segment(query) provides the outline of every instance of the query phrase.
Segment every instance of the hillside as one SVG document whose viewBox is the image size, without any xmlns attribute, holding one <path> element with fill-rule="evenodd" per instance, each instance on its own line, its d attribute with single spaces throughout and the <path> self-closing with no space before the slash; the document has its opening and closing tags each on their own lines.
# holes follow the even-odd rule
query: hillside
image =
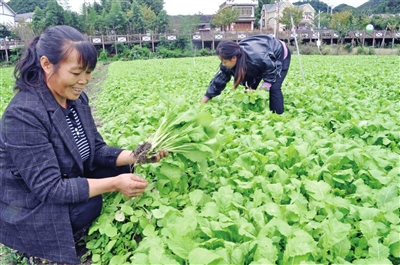
<svg viewBox="0 0 400 265">
<path fill-rule="evenodd" d="M 400 13 L 400 0 L 369 0 L 369 1 L 360 6 L 356 8 L 352 6 L 345 4 L 341 4 L 337 6 L 333 9 L 333 12 L 340 12 L 344 10 L 349 10 L 353 12 L 361 12 L 371 14 L 380 14 L 384 13 L 389 14 L 396 14 Z M 307 3 L 309 3 L 317 12 L 318 10 L 325 11 L 328 9 L 328 5 L 324 2 L 317 0 L 304 0 L 302 1 L 294 2 L 293 5 L 301 5 Z"/>
<path fill-rule="evenodd" d="M 396 14 L 400 13 L 400 0 L 369 0 L 369 1 L 358 7 L 357 10 L 371 14 Z"/>
</svg>

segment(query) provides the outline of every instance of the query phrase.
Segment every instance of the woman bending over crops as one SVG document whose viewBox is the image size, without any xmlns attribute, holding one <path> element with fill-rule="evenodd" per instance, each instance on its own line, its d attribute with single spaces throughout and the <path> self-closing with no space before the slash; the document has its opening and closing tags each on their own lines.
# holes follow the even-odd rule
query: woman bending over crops
<svg viewBox="0 0 400 265">
<path fill-rule="evenodd" d="M 130 172 L 129 164 L 136 163 L 131 151 L 124 150 L 106 145 L 96 128 L 88 103 L 88 97 L 83 91 L 97 62 L 97 53 L 95 48 L 79 31 L 67 26 L 58 26 L 47 29 L 41 36 L 35 37 L 16 66 L 14 73 L 16 80 L 16 93 L 2 116 L 0 128 L 0 243 L 29 255 L 57 262 L 79 264 L 76 252 L 74 237 L 86 230 L 100 213 L 102 205 L 102 193 L 117 191 L 128 197 L 140 196 L 148 185 L 146 180 Z M 161 150 L 153 159 L 155 163 L 168 154 Z"/>
<path fill-rule="evenodd" d="M 256 35 L 243 40 L 238 43 L 231 41 L 221 41 L 217 47 L 216 53 L 221 62 L 220 69 L 210 83 L 205 95 L 202 100 L 203 104 L 212 98 L 219 95 L 225 88 L 233 75 L 234 77 L 234 88 L 236 89 L 239 84 L 243 85 L 248 89 L 256 90 L 261 80 L 264 80 L 260 87 L 269 91 L 270 97 L 270 110 L 275 113 L 282 114 L 284 110 L 284 100 L 281 88 L 289 68 L 291 57 L 290 51 L 283 42 L 268 35 Z"/>
</svg>

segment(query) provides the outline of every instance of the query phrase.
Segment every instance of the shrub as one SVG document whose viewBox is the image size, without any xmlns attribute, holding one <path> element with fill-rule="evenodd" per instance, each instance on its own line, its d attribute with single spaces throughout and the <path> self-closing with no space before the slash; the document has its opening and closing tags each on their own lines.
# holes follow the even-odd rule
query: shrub
<svg viewBox="0 0 400 265">
<path fill-rule="evenodd" d="M 345 48 L 343 49 L 349 53 L 351 53 L 353 49 L 353 47 L 351 43 L 346 43 L 347 44 L 344 44 L 343 48 Z"/>
<path fill-rule="evenodd" d="M 360 55 L 375 55 L 375 51 L 373 47 L 362 46 L 358 46 L 357 49 L 357 54 Z"/>
<path fill-rule="evenodd" d="M 100 51 L 98 59 L 100 61 L 106 61 L 110 58 L 108 58 L 108 54 L 107 50 L 103 50 L 101 51 Z"/>
<path fill-rule="evenodd" d="M 201 49 L 198 51 L 198 55 L 201 56 L 205 56 L 214 55 L 215 53 L 215 51 L 207 49 Z"/>
<path fill-rule="evenodd" d="M 140 47 L 140 45 L 136 45 L 131 49 L 130 54 L 130 56 L 132 60 L 139 59 L 148 59 L 150 56 L 151 52 L 149 48 L 147 47 Z"/>
</svg>

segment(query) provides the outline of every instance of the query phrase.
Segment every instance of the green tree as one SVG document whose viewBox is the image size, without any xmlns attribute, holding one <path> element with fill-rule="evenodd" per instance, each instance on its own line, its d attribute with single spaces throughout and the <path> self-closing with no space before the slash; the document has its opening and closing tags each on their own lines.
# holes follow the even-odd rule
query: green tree
<svg viewBox="0 0 400 265">
<path fill-rule="evenodd" d="M 115 34 L 120 33 L 125 33 L 126 27 L 127 29 L 128 21 L 126 16 L 123 12 L 121 8 L 120 2 L 117 0 L 112 0 L 111 8 L 105 20 L 107 28 L 113 30 Z"/>
<path fill-rule="evenodd" d="M 6 3 L 18 14 L 26 13 L 30 12 L 34 12 L 37 6 L 38 7 L 44 10 L 48 3 L 48 0 L 10 0 L 10 1 Z"/>
<path fill-rule="evenodd" d="M 88 15 L 81 16 L 81 21 L 83 21 L 84 28 L 83 28 L 82 32 L 85 32 L 90 35 L 95 35 L 96 31 L 96 30 L 100 30 L 98 27 L 98 21 L 100 16 L 99 15 L 94 8 L 92 8 L 88 10 Z"/>
<path fill-rule="evenodd" d="M 45 29 L 46 28 L 45 17 L 45 11 L 38 7 L 35 8 L 34 13 L 32 19 L 32 26 L 33 30 L 37 36 L 38 35 L 41 34 Z"/>
<path fill-rule="evenodd" d="M 345 37 L 351 30 L 352 29 L 351 20 L 352 13 L 349 11 L 343 11 L 339 13 L 334 13 L 331 20 L 330 27 L 335 30 L 338 35 L 338 42 L 343 43 Z"/>
<path fill-rule="evenodd" d="M 128 19 L 132 26 L 131 27 L 133 33 L 145 33 L 146 29 L 146 27 L 142 12 L 141 13 L 141 8 L 137 1 L 135 0 L 133 0 L 130 13 L 129 11 L 128 14 Z"/>
<path fill-rule="evenodd" d="M 64 11 L 64 17 L 65 25 L 68 25 L 77 29 L 82 32 L 86 32 L 86 26 L 85 28 L 82 24 L 82 21 L 78 14 L 76 12 L 70 11 Z"/>
<path fill-rule="evenodd" d="M 298 26 L 303 17 L 303 14 L 301 10 L 300 10 L 295 6 L 293 7 L 289 7 L 284 9 L 283 13 L 281 18 L 279 18 L 279 23 L 285 25 L 287 29 L 292 29 L 292 26 Z M 291 25 L 291 17 L 292 15 L 294 25 Z"/>
<path fill-rule="evenodd" d="M 326 13 L 321 13 L 320 16 L 320 21 L 319 21 L 321 29 L 322 28 L 328 28 L 330 24 L 331 19 L 331 15 Z"/>
<path fill-rule="evenodd" d="M 6 25 L 2 24 L 0 24 L 0 38 L 5 39 L 3 38 L 7 37 L 11 35 L 11 32 Z"/>
<path fill-rule="evenodd" d="M 218 27 L 222 27 L 224 29 L 229 25 L 232 23 L 236 22 L 239 19 L 240 13 L 239 9 L 235 8 L 225 8 L 223 9 L 218 11 L 213 17 L 211 21 L 212 24 Z"/>
<path fill-rule="evenodd" d="M 162 33 L 166 32 L 166 28 L 168 27 L 169 21 L 169 17 L 166 12 L 167 11 L 163 10 L 157 16 L 155 20 L 155 26 L 154 31 L 158 33 Z"/>
<path fill-rule="evenodd" d="M 49 1 L 45 9 L 45 24 L 46 28 L 57 25 L 61 25 L 65 24 L 64 17 L 64 11 L 62 7 L 58 4 L 56 0 L 49 0 Z"/>
<path fill-rule="evenodd" d="M 141 5 L 146 5 L 154 12 L 156 16 L 163 10 L 164 1 L 162 0 L 137 0 L 140 6 Z"/>
<path fill-rule="evenodd" d="M 143 16 L 143 19 L 145 23 L 146 30 L 150 30 L 154 29 L 154 24 L 157 16 L 156 15 L 154 11 L 148 5 L 144 4 L 142 5 L 141 6 L 141 12 Z"/>
</svg>

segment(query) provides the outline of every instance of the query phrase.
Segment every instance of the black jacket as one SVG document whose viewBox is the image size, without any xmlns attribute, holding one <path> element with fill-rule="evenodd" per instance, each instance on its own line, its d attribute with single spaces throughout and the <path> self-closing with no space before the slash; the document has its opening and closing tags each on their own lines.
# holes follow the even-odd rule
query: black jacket
<svg viewBox="0 0 400 265">
<path fill-rule="evenodd" d="M 259 34 L 261 35 L 256 35 L 243 40 L 238 43 L 243 49 L 247 55 L 246 60 L 246 75 L 244 79 L 241 83 L 243 85 L 247 84 L 250 87 L 255 88 L 258 84 L 261 78 L 266 82 L 273 84 L 276 80 L 276 76 L 279 75 L 282 69 L 282 62 L 278 60 L 282 55 L 284 51 L 283 48 L 283 44 L 277 39 L 269 35 Z M 220 69 L 210 83 L 205 95 L 210 99 L 219 95 L 225 89 L 226 85 L 234 74 L 232 70 L 220 64 Z"/>
<path fill-rule="evenodd" d="M 84 165 L 61 106 L 57 102 L 47 87 L 21 90 L 14 96 L 4 113 L 0 125 L 0 242 L 7 246 L 32 256 L 36 256 L 58 262 L 75 264 L 79 263 L 76 253 L 71 222 L 69 212 L 69 205 L 89 201 L 89 189 L 88 182 L 84 177 L 84 169 L 93 170 L 98 166 L 104 166 L 115 167 L 117 158 L 122 149 L 107 146 L 98 132 L 91 113 L 87 97 L 84 93 L 75 102 L 76 109 L 88 140 L 90 151 L 90 156 Z"/>
</svg>

